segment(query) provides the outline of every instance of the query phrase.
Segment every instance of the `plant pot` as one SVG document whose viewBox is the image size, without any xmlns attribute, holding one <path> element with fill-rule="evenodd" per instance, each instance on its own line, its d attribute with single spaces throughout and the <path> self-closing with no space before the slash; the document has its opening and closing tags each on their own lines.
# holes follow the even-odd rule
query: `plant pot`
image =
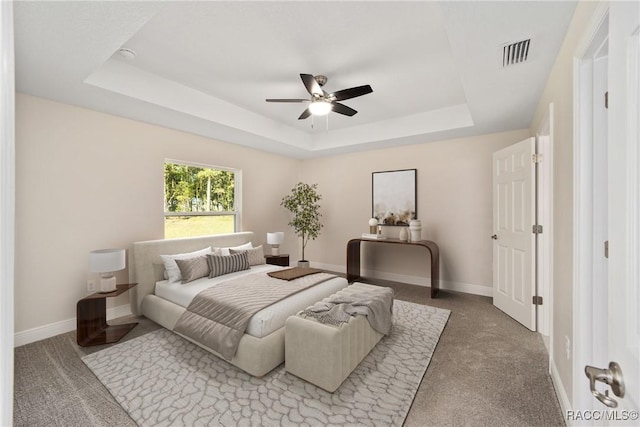
<svg viewBox="0 0 640 427">
<path fill-rule="evenodd" d="M 297 262 L 297 266 L 303 268 L 309 268 L 310 266 L 310 262 L 306 260 L 300 260 Z"/>
</svg>

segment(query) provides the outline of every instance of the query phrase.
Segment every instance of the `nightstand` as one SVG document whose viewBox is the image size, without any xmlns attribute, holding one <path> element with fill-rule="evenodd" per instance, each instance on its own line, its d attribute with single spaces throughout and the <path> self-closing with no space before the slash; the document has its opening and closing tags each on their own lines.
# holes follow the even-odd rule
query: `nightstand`
<svg viewBox="0 0 640 427">
<path fill-rule="evenodd" d="M 115 297 L 127 291 L 137 285 L 137 283 L 117 285 L 115 291 L 107 293 L 94 293 L 78 301 L 77 306 L 77 343 L 81 346 L 87 346 L 98 345 L 117 342 L 125 335 L 139 323 L 135 323 L 112 325 L 107 324 L 106 319 L 106 298 Z"/>
<path fill-rule="evenodd" d="M 278 255 L 265 255 L 267 265 L 268 264 L 269 264 L 288 267 L 289 265 L 289 254 L 282 254 Z"/>
</svg>

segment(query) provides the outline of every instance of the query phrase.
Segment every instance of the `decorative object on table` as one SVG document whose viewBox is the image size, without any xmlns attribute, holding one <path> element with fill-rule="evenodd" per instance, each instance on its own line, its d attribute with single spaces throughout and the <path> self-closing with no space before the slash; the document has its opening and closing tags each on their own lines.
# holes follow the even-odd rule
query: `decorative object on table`
<svg viewBox="0 0 640 427">
<path fill-rule="evenodd" d="M 417 206 L 416 202 L 417 194 L 417 169 L 375 172 L 372 173 L 372 216 L 377 219 L 380 224 L 392 226 L 401 225 L 405 226 L 409 225 L 410 220 L 417 218 Z"/>
<path fill-rule="evenodd" d="M 411 221 L 410 222 L 409 228 L 410 232 L 410 241 L 415 242 L 422 240 L 421 232 L 422 230 L 421 221 L 416 219 Z"/>
<path fill-rule="evenodd" d="M 404 241 L 408 241 L 409 235 L 408 231 L 407 231 L 406 227 L 401 227 L 399 234 L 399 240 Z"/>
<path fill-rule="evenodd" d="M 100 273 L 101 277 L 100 284 L 100 293 L 106 293 L 116 291 L 116 279 L 114 275 L 115 271 L 123 270 L 126 266 L 125 251 L 124 249 L 102 249 L 100 250 L 95 250 L 90 252 L 89 257 L 89 271 L 96 273 Z"/>
<path fill-rule="evenodd" d="M 378 224 L 378 220 L 375 218 L 371 218 L 369 221 L 369 233 L 372 234 L 376 234 L 377 232 Z"/>
<path fill-rule="evenodd" d="M 282 245 L 284 238 L 284 232 L 268 232 L 267 235 L 267 243 L 272 246 L 272 255 L 276 256 L 279 255 L 279 247 L 281 243 Z"/>
<path fill-rule="evenodd" d="M 280 204 L 293 214 L 289 224 L 293 228 L 297 236 L 301 237 L 302 241 L 302 259 L 298 262 L 298 266 L 303 267 L 308 267 L 310 262 L 305 259 L 305 248 L 309 241 L 317 238 L 323 225 L 320 221 L 321 213 L 319 212 L 320 206 L 318 202 L 322 199 L 317 190 L 317 184 L 310 185 L 305 183 L 300 182 L 292 188 L 291 193 L 283 198 Z"/>
<path fill-rule="evenodd" d="M 386 239 L 386 236 L 382 235 L 383 234 L 371 233 L 363 233 L 362 236 L 362 238 L 367 239 L 371 239 L 375 240 Z"/>
</svg>

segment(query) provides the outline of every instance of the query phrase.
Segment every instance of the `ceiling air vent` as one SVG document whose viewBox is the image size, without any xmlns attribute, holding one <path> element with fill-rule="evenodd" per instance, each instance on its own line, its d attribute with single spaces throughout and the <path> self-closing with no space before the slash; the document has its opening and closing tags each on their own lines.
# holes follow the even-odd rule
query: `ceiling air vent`
<svg viewBox="0 0 640 427">
<path fill-rule="evenodd" d="M 520 41 L 514 43 L 510 43 L 502 45 L 502 68 L 506 68 L 510 66 L 525 62 L 526 62 L 528 58 L 531 39 L 528 39 Z"/>
</svg>

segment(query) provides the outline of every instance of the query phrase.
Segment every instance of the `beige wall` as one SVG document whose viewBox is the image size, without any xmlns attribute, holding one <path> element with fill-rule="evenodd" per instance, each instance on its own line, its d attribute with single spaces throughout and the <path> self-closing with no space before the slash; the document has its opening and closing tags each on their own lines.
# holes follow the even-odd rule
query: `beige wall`
<svg viewBox="0 0 640 427">
<path fill-rule="evenodd" d="M 278 202 L 297 181 L 300 161 L 188 134 L 25 95 L 18 94 L 16 109 L 16 255 L 15 278 L 15 328 L 17 332 L 74 318 L 77 300 L 85 296 L 88 273 L 88 254 L 91 250 L 110 247 L 127 248 L 133 241 L 163 238 L 163 161 L 167 158 L 242 169 L 243 175 L 243 229 L 256 232 L 255 244 L 262 244 L 266 238 L 266 232 L 286 228 L 287 219 Z M 289 234 L 282 251 L 296 250 L 296 239 Z M 110 306 L 126 304 L 129 298 L 125 295 L 111 302 Z M 128 272 L 124 271 L 117 274 L 118 283 L 127 283 Z"/>
<path fill-rule="evenodd" d="M 573 135 L 573 56 L 599 3 L 595 2 L 579 2 L 566 36 L 549 78 L 532 122 L 531 132 L 535 133 L 541 125 L 550 103 L 554 104 L 553 130 L 554 184 L 554 200 L 553 219 L 554 223 L 553 298 L 553 351 L 552 358 L 567 396 L 572 402 L 572 359 L 567 359 L 565 352 L 565 336 L 573 343 L 573 225 Z"/>
<path fill-rule="evenodd" d="M 423 227 L 423 238 L 435 241 L 439 246 L 441 254 L 441 277 L 446 287 L 491 295 L 492 277 L 492 152 L 529 137 L 528 129 L 510 132 L 363 152 L 308 160 L 304 160 L 300 178 L 307 183 L 318 183 L 323 198 L 322 207 L 324 227 L 321 236 L 307 246 L 307 257 L 314 263 L 344 267 L 346 262 L 346 242 L 368 231 L 368 221 L 371 216 L 371 172 L 417 168 L 418 215 Z M 401 278 L 408 282 L 426 284 L 429 268 L 424 253 L 413 248 L 372 247 L 363 252 L 364 269 L 374 270 L 373 275 L 384 278 Z M 388 233 L 397 235 L 398 227 L 385 227 Z"/>
<path fill-rule="evenodd" d="M 346 240 L 367 231 L 367 222 L 371 214 L 371 171 L 418 168 L 418 213 L 423 222 L 423 237 L 437 242 L 441 250 L 441 275 L 446 286 L 478 293 L 491 293 L 491 153 L 526 137 L 527 130 L 300 161 L 26 95 L 17 96 L 16 278 L 15 309 L 16 333 L 74 318 L 76 301 L 86 295 L 87 255 L 90 250 L 109 247 L 128 247 L 132 241 L 163 238 L 163 162 L 167 158 L 243 169 L 243 229 L 257 232 L 254 244 L 262 244 L 267 231 L 284 230 L 287 238 L 281 251 L 291 253 L 293 262 L 299 255 L 299 243 L 287 225 L 288 217 L 278 202 L 298 180 L 318 183 L 323 199 L 324 228 L 321 237 L 308 245 L 308 258 L 318 264 L 344 269 Z M 423 256 L 407 249 L 391 254 L 383 250 L 365 249 L 366 267 L 381 277 L 398 278 L 416 283 L 425 283 L 429 272 Z M 127 304 L 127 295 L 109 301 L 109 307 Z M 117 274 L 119 284 L 127 281 L 127 270 Z"/>
</svg>

